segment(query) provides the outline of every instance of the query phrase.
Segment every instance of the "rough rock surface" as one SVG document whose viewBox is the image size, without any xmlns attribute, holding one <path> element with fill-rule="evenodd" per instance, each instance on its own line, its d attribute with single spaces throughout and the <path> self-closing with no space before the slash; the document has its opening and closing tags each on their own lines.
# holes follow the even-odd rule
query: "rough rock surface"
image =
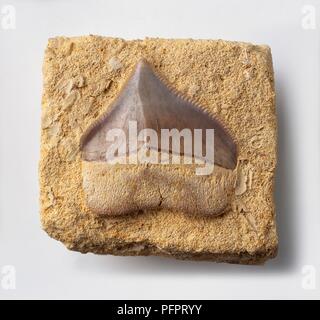
<svg viewBox="0 0 320 320">
<path fill-rule="evenodd" d="M 207 40 L 174 40 L 150 39 L 129 41 L 95 36 L 50 39 L 46 51 L 43 69 L 44 85 L 42 105 L 41 159 L 39 168 L 40 184 L 41 221 L 44 229 L 50 236 L 63 242 L 70 249 L 85 252 L 120 255 L 167 255 L 182 259 L 209 260 L 249 264 L 261 263 L 277 254 L 277 239 L 273 196 L 274 176 L 276 161 L 276 130 L 275 99 L 272 60 L 269 47 L 245 43 Z M 172 212 L 165 209 L 140 213 L 131 216 L 107 217 L 90 212 L 86 205 L 82 185 L 80 150 L 80 139 L 83 133 L 106 109 L 117 95 L 136 63 L 143 56 L 161 73 L 165 75 L 171 85 L 203 106 L 210 113 L 219 117 L 236 140 L 238 147 L 237 183 L 230 209 L 218 218 Z"/>
</svg>

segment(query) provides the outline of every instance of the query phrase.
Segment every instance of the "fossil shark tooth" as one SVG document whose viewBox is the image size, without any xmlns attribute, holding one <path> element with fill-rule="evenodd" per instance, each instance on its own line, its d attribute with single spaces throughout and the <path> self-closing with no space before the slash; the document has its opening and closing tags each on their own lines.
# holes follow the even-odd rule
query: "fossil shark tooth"
<svg viewBox="0 0 320 320">
<path fill-rule="evenodd" d="M 199 106 L 185 97 L 170 86 L 154 69 L 145 59 L 141 59 L 137 64 L 134 70 L 117 97 L 104 115 L 99 118 L 86 132 L 81 140 L 82 158 L 86 161 L 104 161 L 106 151 L 108 150 L 109 144 L 106 139 L 106 134 L 108 130 L 121 128 L 127 135 L 129 128 L 129 121 L 136 121 L 138 132 L 143 129 L 147 128 L 155 130 L 160 135 L 160 129 L 177 129 L 180 131 L 187 128 L 193 131 L 195 129 L 214 129 L 214 163 L 224 168 L 233 170 L 236 166 L 237 158 L 237 150 L 236 145 L 231 136 L 221 123 L 221 122 L 206 112 Z M 204 151 L 206 146 L 204 134 L 202 137 L 202 148 Z M 191 157 L 196 156 L 193 154 L 186 154 L 184 149 L 184 154 Z M 171 152 L 173 150 L 162 150 L 163 151 Z"/>
<path fill-rule="evenodd" d="M 195 103 L 189 100 L 172 88 L 153 68 L 146 60 L 140 60 L 116 98 L 109 107 L 107 112 L 100 117 L 84 134 L 81 141 L 83 188 L 87 204 L 91 211 L 99 214 L 115 216 L 128 214 L 149 209 L 153 210 L 161 208 L 186 213 L 216 216 L 223 213 L 228 206 L 234 193 L 237 170 L 235 170 L 237 158 L 236 145 L 230 135 L 220 122 L 205 111 Z M 153 129 L 156 133 L 156 141 L 161 140 L 161 130 L 166 129 L 176 129 L 180 132 L 187 127 L 192 133 L 196 129 L 214 129 L 214 141 L 209 141 L 209 148 L 214 149 L 214 168 L 213 174 L 205 175 L 196 175 L 194 171 L 198 164 L 183 165 L 170 163 L 170 166 L 151 166 L 139 162 L 138 166 L 123 165 L 119 166 L 111 164 L 107 160 L 106 153 L 110 145 L 106 138 L 110 129 L 121 129 L 125 136 L 131 138 L 129 133 L 132 120 L 136 125 L 136 131 L 140 132 L 144 129 Z M 149 150 L 157 155 L 165 153 L 173 158 L 177 154 L 171 146 L 166 145 L 167 149 L 163 149 L 162 143 L 154 145 L 148 145 Z M 179 153 L 193 160 L 199 156 L 195 151 L 196 147 L 181 151 L 181 138 Z M 123 159 L 130 157 L 131 145 L 126 138 L 121 147 Z M 208 146 L 203 135 L 200 141 L 203 151 Z"/>
</svg>

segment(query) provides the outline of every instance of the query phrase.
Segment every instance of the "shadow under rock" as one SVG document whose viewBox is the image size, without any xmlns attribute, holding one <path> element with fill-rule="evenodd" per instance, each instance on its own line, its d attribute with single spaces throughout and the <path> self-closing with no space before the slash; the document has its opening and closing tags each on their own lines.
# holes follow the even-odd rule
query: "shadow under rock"
<svg viewBox="0 0 320 320">
<path fill-rule="evenodd" d="M 286 102 L 287 93 L 285 83 L 279 73 L 276 83 L 276 98 L 277 108 L 278 130 L 278 162 L 276 174 L 275 197 L 277 221 L 277 227 L 279 239 L 279 252 L 273 267 L 278 267 L 279 270 L 289 270 L 294 268 L 298 252 L 298 247 L 297 228 L 297 204 L 298 194 L 295 169 L 296 167 L 294 149 L 295 149 L 294 140 L 294 129 L 291 123 L 292 119 L 290 112 L 290 107 Z"/>
</svg>

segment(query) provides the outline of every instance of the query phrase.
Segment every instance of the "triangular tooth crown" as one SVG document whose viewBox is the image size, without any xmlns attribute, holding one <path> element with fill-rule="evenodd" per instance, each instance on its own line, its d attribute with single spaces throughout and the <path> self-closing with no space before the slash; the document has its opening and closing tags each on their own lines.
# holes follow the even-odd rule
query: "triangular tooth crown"
<svg viewBox="0 0 320 320">
<path fill-rule="evenodd" d="M 208 114 L 201 107 L 185 98 L 167 85 L 165 81 L 158 75 L 146 60 L 141 59 L 137 64 L 132 74 L 106 113 L 91 127 L 87 131 L 84 135 L 82 141 L 82 156 L 84 160 L 91 161 L 105 161 L 105 153 L 108 147 L 106 136 L 107 131 L 113 128 L 121 128 L 128 135 L 128 121 L 137 121 L 138 128 L 138 132 L 145 128 L 153 129 L 157 131 L 159 138 L 161 129 L 171 129 L 175 128 L 179 130 L 186 128 L 193 130 L 196 129 L 214 129 L 214 160 L 215 164 L 228 169 L 235 169 L 237 160 L 237 150 L 236 145 L 232 138 L 219 121 Z M 203 134 L 203 149 L 205 153 L 205 134 Z M 170 152 L 172 150 L 161 150 Z"/>
</svg>

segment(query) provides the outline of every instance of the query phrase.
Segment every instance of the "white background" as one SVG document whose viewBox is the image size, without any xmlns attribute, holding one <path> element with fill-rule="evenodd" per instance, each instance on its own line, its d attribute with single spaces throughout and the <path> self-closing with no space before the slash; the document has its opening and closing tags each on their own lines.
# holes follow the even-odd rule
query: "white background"
<svg viewBox="0 0 320 320">
<path fill-rule="evenodd" d="M 14 5 L 16 12 L 16 30 L 0 29 L 0 298 L 111 298 L 115 299 L 172 298 L 178 299 L 253 298 L 320 298 L 320 221 L 319 210 L 320 182 L 319 70 L 320 1 L 312 0 L 262 0 L 176 1 L 171 0 L 151 1 L 114 0 L 110 1 L 24 0 L 0 0 L 0 8 L 7 4 Z M 240 266 L 199 262 L 177 261 L 173 259 L 156 257 L 122 257 L 86 255 L 69 251 L 60 243 L 49 238 L 41 228 L 39 220 L 38 189 L 37 173 L 39 156 L 40 110 L 42 83 L 41 70 L 44 50 L 49 37 L 60 35 L 71 36 L 89 34 L 122 37 L 128 39 L 150 37 L 179 38 L 202 38 L 236 40 L 270 45 L 272 49 L 276 81 L 279 130 L 279 163 L 276 182 L 276 194 L 277 216 L 280 239 L 279 257 L 263 266 Z M 16 269 L 16 290 L 5 290 L 1 284 L 4 276 L 1 272 L 6 265 L 13 265 Z M 316 10 L 316 29 L 303 29 L 303 6 L 312 4 Z M 316 288 L 310 291 L 303 288 L 303 268 L 306 264 L 315 267 Z"/>
</svg>

